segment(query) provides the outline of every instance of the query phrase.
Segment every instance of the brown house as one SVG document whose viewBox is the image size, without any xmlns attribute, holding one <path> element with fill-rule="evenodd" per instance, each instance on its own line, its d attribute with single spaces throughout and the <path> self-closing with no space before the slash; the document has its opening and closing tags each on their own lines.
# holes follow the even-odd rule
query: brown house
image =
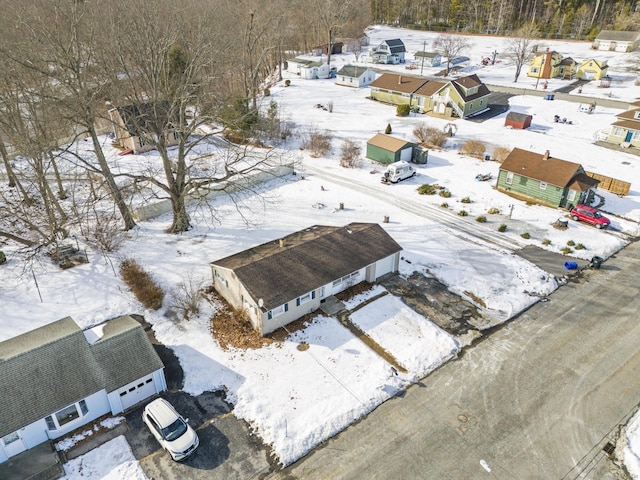
<svg viewBox="0 0 640 480">
<path fill-rule="evenodd" d="M 163 136 L 165 145 L 170 146 L 178 144 L 178 134 L 169 119 L 169 108 L 167 102 L 142 103 L 141 104 L 116 107 L 109 110 L 110 119 L 113 125 L 114 143 L 124 150 L 135 154 L 147 152 L 155 148 L 154 144 Z"/>
<path fill-rule="evenodd" d="M 515 129 L 525 129 L 530 127 L 532 119 L 532 115 L 510 111 L 507 115 L 505 122 L 505 126 L 511 127 Z"/>
</svg>

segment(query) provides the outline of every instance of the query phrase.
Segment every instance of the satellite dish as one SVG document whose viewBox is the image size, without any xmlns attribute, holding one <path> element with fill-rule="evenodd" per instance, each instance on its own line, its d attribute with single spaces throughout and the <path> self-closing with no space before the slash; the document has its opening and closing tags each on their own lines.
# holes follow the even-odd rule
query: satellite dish
<svg viewBox="0 0 640 480">
<path fill-rule="evenodd" d="M 262 308 L 264 304 L 264 302 L 262 298 L 261 297 L 258 301 L 258 304 L 260 308 Z"/>
</svg>

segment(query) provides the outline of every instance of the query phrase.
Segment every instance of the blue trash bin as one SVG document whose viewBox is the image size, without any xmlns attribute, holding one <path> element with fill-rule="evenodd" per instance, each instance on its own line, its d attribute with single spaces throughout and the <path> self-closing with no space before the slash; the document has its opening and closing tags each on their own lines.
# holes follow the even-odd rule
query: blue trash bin
<svg viewBox="0 0 640 480">
<path fill-rule="evenodd" d="M 564 265 L 565 269 L 570 270 L 574 270 L 578 268 L 578 266 L 577 262 L 567 261 Z"/>
</svg>

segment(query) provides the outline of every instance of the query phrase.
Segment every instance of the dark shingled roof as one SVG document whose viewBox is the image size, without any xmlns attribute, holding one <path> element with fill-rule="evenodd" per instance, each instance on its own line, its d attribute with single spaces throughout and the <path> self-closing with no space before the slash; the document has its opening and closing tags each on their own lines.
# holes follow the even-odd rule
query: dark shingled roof
<svg viewBox="0 0 640 480">
<path fill-rule="evenodd" d="M 625 120 L 621 120 L 613 123 L 612 126 L 626 128 L 624 129 L 633 130 L 640 130 L 640 121 Z"/>
<path fill-rule="evenodd" d="M 124 123 L 126 130 L 132 135 L 140 136 L 145 133 L 158 133 L 166 130 L 168 125 L 170 112 L 169 102 L 163 101 L 158 102 L 151 102 L 133 105 L 115 107 Z"/>
<path fill-rule="evenodd" d="M 465 102 L 472 101 L 478 98 L 490 95 L 491 93 L 487 86 L 481 81 L 477 75 L 473 74 L 468 76 L 459 78 L 451 81 L 453 86 L 463 98 Z M 478 86 L 477 92 L 467 95 L 465 90 Z"/>
<path fill-rule="evenodd" d="M 130 317 L 123 316 L 106 323 L 103 329 L 103 337 L 90 346 L 83 332 L 70 316 L 0 343 L 0 437 L 27 425 L 103 389 L 109 392 L 163 367 L 162 363 L 153 349 L 140 325 Z"/>
<path fill-rule="evenodd" d="M 632 42 L 636 41 L 640 37 L 640 33 L 636 31 L 620 31 L 606 30 L 602 30 L 596 38 L 598 40 L 622 41 L 627 42 Z"/>
<path fill-rule="evenodd" d="M 511 111 L 507 114 L 506 118 L 510 120 L 514 120 L 518 122 L 524 122 L 529 118 L 533 118 L 531 117 L 533 116 L 528 114 Z"/>
<path fill-rule="evenodd" d="M 589 189 L 596 186 L 601 182 L 598 180 L 585 174 L 580 173 L 574 177 L 572 181 L 568 186 L 568 188 L 578 191 L 585 191 Z"/>
<path fill-rule="evenodd" d="M 425 78 L 411 77 L 411 76 L 388 73 L 383 73 L 380 77 L 370 84 L 370 88 L 376 88 L 404 93 L 412 93 L 415 91 L 427 81 Z"/>
<path fill-rule="evenodd" d="M 337 75 L 348 76 L 346 77 L 358 78 L 364 74 L 370 68 L 360 66 L 348 65 L 344 65 L 337 73 Z"/>
<path fill-rule="evenodd" d="M 391 238 L 380 225 L 368 223 L 352 223 L 344 227 L 324 226 L 316 225 L 283 238 L 284 246 L 280 246 L 279 240 L 272 241 L 219 260 L 212 262 L 212 266 L 218 266 L 232 270 L 250 294 L 255 300 L 263 299 L 265 309 L 269 310 L 301 295 L 389 256 L 402 250 L 401 246 Z"/>
<path fill-rule="evenodd" d="M 399 53 L 406 52 L 406 49 L 404 44 L 402 40 L 400 39 L 389 39 L 391 40 L 387 40 L 383 41 L 388 45 L 390 53 L 395 54 Z"/>
<path fill-rule="evenodd" d="M 514 148 L 503 162 L 500 168 L 503 170 L 513 172 L 517 174 L 563 188 L 567 186 L 581 168 L 580 164 L 551 157 L 545 160 L 543 155 L 530 151 Z"/>
</svg>

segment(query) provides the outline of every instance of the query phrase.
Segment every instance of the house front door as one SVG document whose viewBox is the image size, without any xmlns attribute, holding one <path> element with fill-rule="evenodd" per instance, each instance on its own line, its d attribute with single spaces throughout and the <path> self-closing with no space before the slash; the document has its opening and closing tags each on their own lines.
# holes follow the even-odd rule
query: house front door
<svg viewBox="0 0 640 480">
<path fill-rule="evenodd" d="M 26 446 L 18 430 L 7 435 L 2 438 L 2 445 L 8 457 L 11 457 L 19 454 L 26 450 Z"/>
<path fill-rule="evenodd" d="M 625 138 L 625 142 L 631 142 L 633 136 L 633 132 L 632 131 L 628 131 Z"/>
</svg>

